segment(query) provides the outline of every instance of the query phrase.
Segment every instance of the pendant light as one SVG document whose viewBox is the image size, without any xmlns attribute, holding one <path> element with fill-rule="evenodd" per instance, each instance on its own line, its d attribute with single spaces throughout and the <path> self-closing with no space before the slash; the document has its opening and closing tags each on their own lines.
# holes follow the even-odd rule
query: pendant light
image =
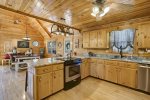
<svg viewBox="0 0 150 100">
<path fill-rule="evenodd" d="M 32 40 L 31 39 L 28 35 L 27 28 L 27 22 L 26 24 L 26 32 L 25 30 L 26 35 L 23 39 L 23 40 L 28 41 Z"/>
</svg>

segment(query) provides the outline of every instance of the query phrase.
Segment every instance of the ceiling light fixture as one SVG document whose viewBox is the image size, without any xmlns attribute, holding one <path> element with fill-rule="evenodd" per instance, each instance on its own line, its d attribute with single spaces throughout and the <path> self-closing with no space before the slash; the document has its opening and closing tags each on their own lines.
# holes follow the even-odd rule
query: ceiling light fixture
<svg viewBox="0 0 150 100">
<path fill-rule="evenodd" d="M 27 27 L 27 22 L 26 25 L 26 32 L 25 30 L 26 36 L 23 38 L 22 39 L 26 41 L 30 41 L 32 39 L 28 36 Z"/>
<path fill-rule="evenodd" d="M 95 5 L 92 9 L 92 11 L 91 15 L 95 17 L 99 16 L 97 17 L 103 17 L 104 16 L 109 12 L 110 8 L 111 7 L 104 7 Z"/>
<path fill-rule="evenodd" d="M 59 35 L 63 35 L 67 36 L 70 35 L 74 35 L 74 29 L 72 29 L 72 28 L 61 25 L 57 24 L 53 24 L 51 28 L 51 33 L 54 34 Z M 61 18 L 61 20 L 66 20 L 63 18 Z"/>
</svg>

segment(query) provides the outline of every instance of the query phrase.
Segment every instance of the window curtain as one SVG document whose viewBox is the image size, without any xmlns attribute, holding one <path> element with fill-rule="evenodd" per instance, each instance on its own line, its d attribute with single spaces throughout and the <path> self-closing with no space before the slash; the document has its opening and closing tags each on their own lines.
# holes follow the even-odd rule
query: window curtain
<svg viewBox="0 0 150 100">
<path fill-rule="evenodd" d="M 112 31 L 110 35 L 110 43 L 111 47 L 114 52 L 119 52 L 120 51 L 120 47 L 122 46 L 123 52 L 128 53 L 133 51 L 134 37 L 135 30 L 133 29 L 124 29 L 126 30 L 118 31 Z"/>
</svg>

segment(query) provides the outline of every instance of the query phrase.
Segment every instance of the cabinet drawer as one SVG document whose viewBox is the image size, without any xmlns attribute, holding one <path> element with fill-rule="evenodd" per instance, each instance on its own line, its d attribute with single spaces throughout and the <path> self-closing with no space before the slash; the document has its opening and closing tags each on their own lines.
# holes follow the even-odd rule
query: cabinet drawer
<svg viewBox="0 0 150 100">
<path fill-rule="evenodd" d="M 108 65 L 117 65 L 117 61 L 105 61 L 105 64 Z"/>
<path fill-rule="evenodd" d="M 56 64 L 58 65 L 53 65 L 53 71 L 64 69 L 64 65 L 62 64 Z"/>
<path fill-rule="evenodd" d="M 34 69 L 36 70 L 36 74 L 42 74 L 47 73 L 51 71 L 52 71 L 52 66 L 44 66 L 42 67 Z"/>
<path fill-rule="evenodd" d="M 88 59 L 82 59 L 82 62 L 87 63 L 88 61 Z"/>
<path fill-rule="evenodd" d="M 101 59 L 97 60 L 97 63 L 100 64 L 104 64 L 104 60 L 99 60 Z"/>
<path fill-rule="evenodd" d="M 118 61 L 118 66 L 121 67 L 126 67 L 126 62 Z"/>
<path fill-rule="evenodd" d="M 137 69 L 137 64 L 135 63 L 128 63 L 127 62 L 126 67 L 129 68 Z"/>
<path fill-rule="evenodd" d="M 97 59 L 92 58 L 91 60 L 90 58 L 90 63 L 97 63 Z"/>
</svg>

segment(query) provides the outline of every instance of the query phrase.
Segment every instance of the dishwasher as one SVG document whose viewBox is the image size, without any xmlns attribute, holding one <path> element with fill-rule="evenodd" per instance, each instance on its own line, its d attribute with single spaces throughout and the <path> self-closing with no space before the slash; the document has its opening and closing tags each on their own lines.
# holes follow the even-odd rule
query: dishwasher
<svg viewBox="0 0 150 100">
<path fill-rule="evenodd" d="M 141 90 L 146 91 L 144 92 L 149 92 L 150 94 L 150 65 L 146 64 L 140 64 L 138 68 L 138 89 Z"/>
</svg>

